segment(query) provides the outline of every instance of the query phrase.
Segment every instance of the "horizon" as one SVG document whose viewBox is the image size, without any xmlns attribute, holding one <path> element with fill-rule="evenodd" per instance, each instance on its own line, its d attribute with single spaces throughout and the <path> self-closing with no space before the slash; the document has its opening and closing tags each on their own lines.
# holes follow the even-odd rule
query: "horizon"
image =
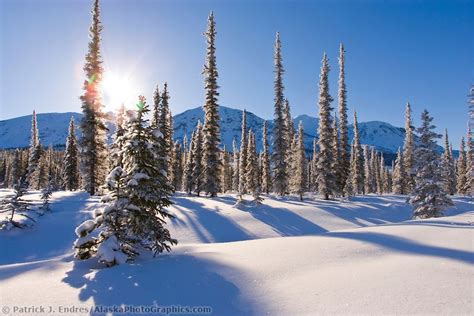
<svg viewBox="0 0 474 316">
<path fill-rule="evenodd" d="M 138 2 L 101 0 L 101 15 L 104 29 L 102 36 L 102 54 L 106 73 L 118 74 L 112 85 L 128 88 L 146 96 L 150 105 L 155 85 L 169 82 L 171 109 L 174 115 L 204 104 L 204 85 L 201 73 L 205 55 L 204 33 L 208 12 L 214 11 L 217 25 L 217 65 L 219 73 L 219 104 L 231 108 L 247 110 L 264 119 L 273 119 L 273 45 L 275 33 L 279 30 L 282 40 L 285 94 L 289 98 L 293 117 L 305 114 L 317 118 L 319 68 L 323 52 L 327 52 L 330 59 L 330 92 L 335 100 L 331 105 L 337 109 L 338 47 L 342 41 L 346 50 L 346 77 L 350 123 L 352 123 L 352 111 L 357 110 L 360 122 L 381 121 L 399 127 L 404 125 L 404 110 L 407 101 L 412 105 L 414 126 L 418 126 L 420 113 L 425 107 L 430 112 L 440 135 L 447 127 L 454 148 L 458 148 L 461 136 L 466 136 L 468 116 L 467 95 L 474 76 L 468 65 L 474 64 L 474 43 L 465 42 L 474 26 L 474 3 L 466 1 L 372 2 L 284 1 L 272 2 L 272 12 L 267 11 L 268 2 L 231 1 L 224 4 L 216 1 L 144 1 Z M 24 0 L 20 1 L 1 1 L 2 10 L 0 120 L 29 115 L 35 108 L 38 113 L 57 112 L 81 112 L 80 97 L 84 78 L 82 67 L 87 48 L 91 1 L 60 2 L 52 0 L 38 1 Z M 43 45 L 45 29 L 48 31 L 49 45 Z M 40 84 L 46 75 L 50 83 L 45 87 Z M 17 87 L 23 87 L 26 92 L 19 95 L 15 92 Z M 104 101 L 110 103 L 111 96 L 104 96 Z M 106 112 L 112 109 L 117 106 L 107 105 Z M 22 106 L 6 107 L 17 102 Z M 22 60 L 19 64 L 8 60 Z M 33 46 L 37 54 L 30 53 Z"/>
</svg>

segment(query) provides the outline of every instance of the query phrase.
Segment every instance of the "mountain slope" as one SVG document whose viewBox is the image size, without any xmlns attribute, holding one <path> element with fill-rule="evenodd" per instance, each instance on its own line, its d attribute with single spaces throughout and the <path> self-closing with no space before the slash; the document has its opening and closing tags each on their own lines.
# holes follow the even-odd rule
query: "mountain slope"
<svg viewBox="0 0 474 316">
<path fill-rule="evenodd" d="M 373 146 L 379 151 L 393 155 L 403 144 L 405 133 L 403 128 L 397 127 L 385 122 L 372 121 L 359 123 L 362 144 Z M 66 139 L 69 120 L 72 115 L 78 124 L 82 114 L 69 112 L 67 113 L 49 113 L 37 115 L 41 141 L 43 145 L 64 145 Z M 31 119 L 31 115 L 0 121 L 0 148 L 8 148 L 27 147 L 29 143 Z M 221 124 L 221 139 L 228 149 L 232 150 L 232 142 L 234 138 L 240 143 L 242 110 L 220 106 Z M 199 120 L 203 123 L 204 113 L 201 107 L 197 107 L 178 114 L 174 116 L 174 132 L 176 141 L 182 141 L 185 135 L 189 139 Z M 308 153 L 312 151 L 312 144 L 315 137 L 317 137 L 318 119 L 307 115 L 301 115 L 294 118 L 295 128 L 301 120 L 305 131 L 305 142 Z M 256 133 L 257 146 L 260 151 L 262 145 L 262 128 L 265 120 L 247 111 L 247 126 Z M 273 120 L 268 120 L 270 141 L 272 137 Z M 108 123 L 110 134 L 115 130 L 112 118 Z M 352 125 L 349 127 L 349 135 L 352 140 L 353 134 Z M 113 114 L 109 112 L 111 119 Z"/>
</svg>

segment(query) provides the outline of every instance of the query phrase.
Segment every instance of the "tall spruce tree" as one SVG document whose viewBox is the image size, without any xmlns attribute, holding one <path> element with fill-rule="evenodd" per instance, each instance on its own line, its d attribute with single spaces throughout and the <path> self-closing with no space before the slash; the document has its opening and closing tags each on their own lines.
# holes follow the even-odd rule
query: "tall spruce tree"
<svg viewBox="0 0 474 316">
<path fill-rule="evenodd" d="M 38 166 L 39 161 L 42 153 L 42 148 L 40 142 L 38 129 L 37 122 L 36 112 L 33 110 L 32 121 L 29 153 L 28 168 L 27 173 L 27 177 L 28 183 L 33 182 L 32 176 Z"/>
<path fill-rule="evenodd" d="M 411 105 L 407 102 L 405 113 L 405 135 L 403 155 L 404 159 L 404 164 L 405 164 L 404 168 L 407 175 L 404 191 L 408 193 L 413 189 L 415 184 L 414 180 L 415 172 L 413 168 L 414 166 L 414 152 L 415 148 L 414 137 L 414 128 L 412 124 L 412 120 L 411 116 L 412 114 Z"/>
<path fill-rule="evenodd" d="M 70 190 L 73 191 L 79 189 L 80 180 L 78 166 L 79 166 L 77 141 L 75 131 L 74 117 L 71 117 L 68 132 L 68 136 L 66 142 L 66 146 L 64 154 L 63 163 L 63 184 L 66 190 Z"/>
<path fill-rule="evenodd" d="M 344 187 L 341 170 L 341 163 L 339 135 L 338 125 L 337 123 L 338 119 L 336 114 L 334 114 L 334 118 L 332 122 L 332 151 L 333 157 L 331 165 L 331 169 L 332 169 L 335 176 L 336 190 L 336 195 L 344 195 Z"/>
<path fill-rule="evenodd" d="M 447 129 L 445 130 L 444 145 L 444 150 L 442 158 L 442 176 L 444 189 L 447 193 L 451 195 L 455 194 L 456 190 L 456 175 L 454 161 L 450 147 L 448 133 Z"/>
<path fill-rule="evenodd" d="M 354 110 L 354 131 L 353 148 L 354 146 L 353 153 L 353 167 L 354 169 L 352 173 L 352 179 L 354 192 L 357 194 L 364 194 L 364 165 L 363 154 L 361 145 L 357 118 L 357 114 Z"/>
<path fill-rule="evenodd" d="M 274 60 L 275 70 L 274 91 L 275 95 L 274 100 L 274 114 L 273 141 L 272 145 L 273 151 L 271 156 L 273 171 L 273 186 L 274 192 L 281 196 L 286 195 L 288 184 L 287 163 L 288 141 L 287 137 L 288 133 L 287 127 L 285 123 L 284 106 L 284 93 L 283 76 L 284 70 L 282 62 L 281 42 L 279 33 L 277 32 L 274 49 Z"/>
<path fill-rule="evenodd" d="M 208 19 L 208 27 L 205 34 L 207 43 L 207 52 L 206 63 L 203 72 L 205 79 L 206 100 L 204 105 L 205 119 L 204 117 L 203 136 L 204 140 L 203 149 L 203 160 L 204 166 L 203 185 L 203 189 L 208 195 L 212 197 L 216 196 L 219 189 L 219 182 L 220 162 L 219 157 L 220 131 L 219 120 L 220 122 L 219 110 L 217 102 L 217 98 L 219 94 L 217 90 L 219 87 L 217 83 L 218 74 L 215 53 L 216 49 L 215 44 L 216 31 L 214 17 L 212 11 Z"/>
<path fill-rule="evenodd" d="M 163 151 L 159 154 L 162 156 L 169 156 L 173 147 L 172 136 L 172 126 L 168 125 L 170 124 L 169 118 L 170 114 L 169 103 L 169 95 L 167 83 L 165 83 L 161 96 L 161 100 L 159 108 L 159 116 L 157 128 L 162 133 L 164 141 L 164 145 L 159 148 Z M 170 168 L 168 159 L 163 161 L 162 171 L 163 169 L 169 177 Z"/>
<path fill-rule="evenodd" d="M 328 77 L 330 69 L 328 59 L 326 53 L 324 53 L 322 61 L 321 71 L 319 85 L 319 99 L 318 103 L 319 107 L 319 127 L 318 131 L 319 137 L 318 146 L 319 144 L 319 150 L 317 168 L 317 178 L 319 194 L 326 200 L 334 196 L 336 191 L 336 180 L 334 172 L 331 168 L 333 154 L 331 150 L 332 140 L 332 129 L 331 114 L 332 110 L 331 103 L 333 100 L 329 93 L 329 84 Z"/>
<path fill-rule="evenodd" d="M 258 177 L 258 158 L 256 148 L 255 134 L 249 129 L 248 138 L 248 142 L 247 149 L 248 153 L 247 160 L 247 165 L 245 169 L 246 185 L 247 189 L 253 196 L 256 201 L 260 200 L 259 199 L 260 187 L 260 181 Z"/>
<path fill-rule="evenodd" d="M 443 188 L 440 166 L 440 161 L 439 156 L 436 150 L 437 145 L 435 140 L 441 136 L 434 132 L 435 127 L 432 123 L 433 118 L 429 114 L 427 110 L 424 110 L 421 115 L 421 119 L 422 123 L 421 127 L 417 130 L 420 136 L 420 141 L 413 156 L 416 157 L 415 168 L 416 174 L 415 181 L 416 185 L 409 200 L 414 209 L 413 218 L 424 218 L 437 217 L 441 216 L 444 208 L 453 204 L 451 200 L 447 195 Z"/>
<path fill-rule="evenodd" d="M 229 152 L 227 150 L 225 144 L 224 147 L 221 153 L 222 167 L 221 173 L 220 184 L 221 191 L 222 193 L 226 193 L 227 191 L 231 190 L 232 180 L 232 172 L 230 162 Z"/>
<path fill-rule="evenodd" d="M 95 0 L 92 11 L 92 24 L 90 28 L 90 35 L 89 50 L 86 56 L 86 62 L 84 68 L 86 79 L 83 86 L 84 94 L 80 97 L 82 104 L 83 117 L 80 126 L 82 131 L 81 144 L 81 172 L 85 189 L 92 195 L 96 194 L 99 187 L 104 183 L 107 170 L 107 152 L 106 137 L 107 128 L 105 124 L 105 119 L 106 115 L 103 110 L 103 106 L 101 98 L 100 87 L 103 73 L 102 60 L 100 49 L 102 27 L 100 17 L 99 0 Z"/>
<path fill-rule="evenodd" d="M 364 167 L 364 193 L 366 194 L 373 193 L 371 184 L 371 180 L 373 176 L 371 172 L 372 170 L 370 162 L 370 156 L 369 147 L 366 145 L 363 146 Z"/>
<path fill-rule="evenodd" d="M 473 158 L 474 160 L 474 141 L 470 126 L 468 126 L 468 131 L 466 136 L 467 144 L 466 156 L 465 179 L 465 183 L 462 189 L 464 195 L 473 195 L 474 177 L 473 173 L 474 163 Z"/>
<path fill-rule="evenodd" d="M 262 185 L 262 191 L 268 195 L 272 188 L 271 172 L 270 167 L 270 158 L 268 138 L 268 125 L 267 121 L 264 121 L 262 133 L 262 137 L 263 149 L 261 161 L 262 165 L 262 177 L 261 181 Z"/>
<path fill-rule="evenodd" d="M 186 157 L 184 170 L 183 175 L 183 190 L 189 194 L 193 191 L 193 171 L 195 167 L 195 156 L 194 156 L 196 151 L 195 146 L 196 148 L 196 131 L 193 131 L 191 138 L 191 141 L 189 147 L 185 156 Z"/>
<path fill-rule="evenodd" d="M 343 45 L 341 42 L 339 52 L 339 79 L 338 83 L 339 87 L 338 94 L 338 103 L 339 125 L 340 149 L 339 178 L 341 182 L 342 186 L 344 186 L 349 174 L 350 157 L 350 153 L 351 147 L 349 142 L 348 127 L 347 102 L 347 93 L 345 81 L 345 50 Z"/>
</svg>

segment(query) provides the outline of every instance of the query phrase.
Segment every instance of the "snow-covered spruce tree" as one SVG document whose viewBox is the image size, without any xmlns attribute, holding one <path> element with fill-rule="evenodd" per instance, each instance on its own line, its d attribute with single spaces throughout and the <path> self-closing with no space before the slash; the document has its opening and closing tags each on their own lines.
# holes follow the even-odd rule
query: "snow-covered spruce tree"
<svg viewBox="0 0 474 316">
<path fill-rule="evenodd" d="M 349 140 L 348 129 L 347 100 L 347 93 L 345 81 L 345 50 L 343 45 L 341 42 L 340 46 L 338 63 L 339 61 L 338 100 L 339 131 L 340 143 L 340 153 L 339 174 L 338 178 L 340 179 L 342 188 L 344 186 L 348 178 L 350 165 L 350 152 L 351 148 Z"/>
<path fill-rule="evenodd" d="M 121 137 L 125 134 L 125 125 L 128 119 L 128 115 L 130 115 L 130 112 L 127 112 L 123 103 L 122 103 L 118 110 L 115 120 L 116 127 L 114 135 L 112 137 L 112 143 L 109 148 L 109 164 L 110 170 L 117 166 L 123 166 L 122 160 L 122 150 L 124 146 L 125 138 Z"/>
<path fill-rule="evenodd" d="M 474 141 L 473 136 L 471 132 L 470 126 L 468 126 L 468 131 L 466 136 L 467 140 L 466 160 L 465 177 L 465 184 L 463 188 L 462 187 L 463 194 L 468 195 L 473 195 L 474 179 L 473 170 L 474 164 L 473 160 L 474 156 Z"/>
<path fill-rule="evenodd" d="M 180 143 L 176 142 L 173 147 L 172 154 L 170 173 L 170 181 L 175 191 L 180 191 L 182 190 L 181 186 L 183 174 L 182 156 L 182 152 Z"/>
<path fill-rule="evenodd" d="M 221 164 L 222 166 L 220 178 L 220 183 L 221 193 L 225 193 L 231 189 L 231 183 L 232 185 L 231 179 L 232 173 L 230 163 L 230 157 L 225 145 L 224 145 L 223 149 L 221 153 Z"/>
<path fill-rule="evenodd" d="M 441 136 L 434 132 L 435 126 L 431 124 L 433 119 L 425 109 L 421 115 L 422 126 L 417 131 L 420 136 L 420 141 L 414 153 L 416 159 L 414 168 L 416 172 L 415 181 L 415 187 L 409 201 L 414 210 L 413 218 L 424 218 L 437 217 L 441 216 L 444 208 L 453 204 L 451 200 L 447 195 L 443 188 L 440 166 L 440 161 L 439 156 L 436 151 L 436 139 Z"/>
<path fill-rule="evenodd" d="M 244 109 L 242 116 L 241 136 L 241 140 L 239 160 L 239 185 L 238 192 L 240 196 L 246 193 L 247 191 L 246 175 L 247 159 L 248 151 L 247 153 L 248 139 L 247 140 L 248 133 L 246 123 L 246 110 Z"/>
<path fill-rule="evenodd" d="M 404 167 L 404 162 L 403 153 L 399 147 L 397 154 L 393 171 L 393 193 L 398 194 L 406 194 L 405 189 L 406 178 L 407 176 Z"/>
<path fill-rule="evenodd" d="M 356 178 L 355 177 L 354 175 L 356 171 L 356 161 L 354 153 L 354 139 L 352 142 L 350 154 L 350 166 L 348 178 L 345 184 L 344 189 L 344 196 L 348 198 L 349 198 L 355 195 L 355 192 L 352 179 Z"/>
<path fill-rule="evenodd" d="M 203 154 L 203 127 L 200 121 L 196 128 L 193 151 L 191 154 L 194 160 L 194 166 L 192 172 L 192 184 L 194 192 L 199 196 L 202 190 L 203 192 L 203 175 L 207 171 L 204 169 L 209 167 L 204 165 Z"/>
<path fill-rule="evenodd" d="M 219 87 L 217 83 L 218 73 L 217 69 L 215 51 L 216 51 L 215 44 L 216 31 L 214 17 L 213 13 L 211 12 L 208 19 L 208 27 L 205 34 L 207 43 L 207 52 L 206 63 L 203 72 L 205 79 L 206 100 L 203 108 L 205 113 L 203 131 L 203 163 L 205 167 L 203 177 L 203 189 L 208 195 L 212 197 L 216 196 L 219 189 L 219 182 L 220 162 L 219 157 L 220 151 L 219 146 L 220 142 L 219 109 L 217 102 L 217 98 L 219 94 L 217 90 Z"/>
<path fill-rule="evenodd" d="M 371 172 L 372 170 L 370 162 L 370 156 L 369 147 L 366 145 L 364 145 L 363 148 L 364 169 L 364 193 L 367 194 L 372 193 L 372 189 L 371 182 L 372 176 L 373 176 Z"/>
<path fill-rule="evenodd" d="M 457 162 L 457 172 L 456 176 L 457 184 L 456 186 L 458 194 L 460 194 L 464 195 L 465 193 L 464 188 L 466 185 L 466 165 L 467 167 L 466 160 L 466 156 L 465 141 L 463 136 L 461 139 L 459 154 L 459 156 Z"/>
<path fill-rule="evenodd" d="M 287 134 L 286 138 L 288 142 L 287 147 L 288 148 L 290 152 L 287 156 L 287 166 L 291 166 L 292 154 L 291 156 L 292 152 L 291 150 L 295 136 L 296 133 L 292 116 L 291 115 L 290 103 L 289 103 L 288 99 L 285 99 L 284 104 L 283 112 L 287 133 Z"/>
<path fill-rule="evenodd" d="M 238 192 L 239 190 L 239 153 L 236 139 L 234 137 L 233 142 L 233 157 L 232 184 L 232 188 L 234 192 Z"/>
<path fill-rule="evenodd" d="M 322 63 L 319 86 L 319 99 L 318 103 L 319 107 L 319 127 L 318 131 L 319 137 L 318 143 L 319 149 L 317 168 L 318 178 L 317 178 L 319 194 L 326 200 L 335 196 L 336 188 L 336 180 L 334 170 L 331 169 L 331 164 L 334 157 L 331 149 L 332 145 L 332 128 L 331 113 L 332 109 L 331 104 L 333 100 L 329 93 L 329 87 L 328 76 L 330 68 L 326 53 L 324 53 Z"/>
<path fill-rule="evenodd" d="M 445 131 L 444 144 L 445 149 L 442 158 L 442 171 L 443 187 L 446 192 L 450 195 L 455 194 L 456 190 L 456 175 L 454 161 L 450 147 L 447 128 Z"/>
<path fill-rule="evenodd" d="M 41 197 L 42 203 L 41 209 L 41 213 L 45 211 L 49 212 L 51 210 L 50 207 L 50 200 L 52 196 L 53 190 L 53 178 L 51 174 L 50 174 L 48 178 L 48 181 L 42 191 Z"/>
<path fill-rule="evenodd" d="M 189 194 L 193 191 L 193 172 L 195 165 L 195 159 L 194 155 L 196 151 L 195 146 L 196 148 L 196 131 L 193 131 L 191 138 L 191 142 L 189 146 L 189 151 L 188 149 L 186 156 L 186 160 L 183 175 L 183 190 Z"/>
<path fill-rule="evenodd" d="M 378 153 L 377 152 L 375 164 L 376 185 L 376 190 L 377 194 L 381 195 L 383 192 L 383 177 L 381 173 L 382 168 L 381 167 L 381 162 L 383 157 L 382 154 L 378 155 Z"/>
<path fill-rule="evenodd" d="M 268 195 L 272 188 L 272 183 L 270 164 L 270 158 L 268 138 L 268 125 L 267 121 L 264 121 L 262 133 L 263 153 L 262 151 L 261 164 L 262 164 L 261 168 L 262 176 L 261 180 L 262 186 L 262 191 Z"/>
<path fill-rule="evenodd" d="M 317 169 L 318 156 L 317 154 L 318 150 L 317 146 L 318 140 L 316 137 L 313 141 L 313 151 L 310 163 L 311 165 L 311 170 L 310 187 L 310 191 L 315 192 L 319 191 L 318 190 L 317 174 L 318 176 Z"/>
<path fill-rule="evenodd" d="M 414 152 L 415 148 L 414 137 L 414 128 L 412 124 L 412 119 L 411 117 L 412 113 L 411 106 L 408 102 L 406 106 L 405 117 L 405 135 L 403 155 L 404 159 L 404 164 L 405 164 L 404 168 L 407 175 L 404 191 L 408 193 L 413 189 L 415 184 L 414 180 L 415 172 L 413 168 L 414 164 Z"/>
<path fill-rule="evenodd" d="M 31 177 L 31 181 L 30 186 L 36 190 L 40 190 L 44 188 L 48 182 L 49 176 L 49 156 L 47 151 L 43 151 L 43 153 L 42 153 L 37 167 L 33 173 Z"/>
<path fill-rule="evenodd" d="M 159 108 L 158 130 L 162 133 L 164 142 L 163 141 L 163 146 L 160 147 L 162 152 L 159 156 L 169 157 L 170 154 L 173 147 L 173 142 L 171 141 L 172 135 L 172 126 L 168 125 L 170 124 L 169 118 L 170 114 L 169 103 L 169 95 L 168 90 L 167 83 L 165 83 L 161 96 L 161 100 Z M 169 178 L 170 164 L 169 159 L 164 159 L 162 168 L 166 173 Z"/>
<path fill-rule="evenodd" d="M 338 196 L 344 194 L 344 189 L 342 181 L 342 176 L 340 168 L 341 168 L 340 159 L 340 153 L 339 132 L 337 122 L 337 116 L 338 115 L 334 114 L 334 118 L 332 122 L 332 152 L 333 158 L 331 164 L 331 168 L 335 176 L 336 189 L 335 194 Z"/>
<path fill-rule="evenodd" d="M 17 185 L 21 178 L 22 173 L 20 156 L 21 154 L 19 149 L 16 149 L 14 153 L 13 159 L 11 165 L 10 177 L 10 181 L 13 185 Z"/>
<path fill-rule="evenodd" d="M 283 76 L 284 70 L 282 62 L 281 44 L 279 32 L 277 33 L 275 42 L 274 53 L 275 76 L 274 85 L 275 94 L 274 101 L 274 115 L 273 140 L 272 147 L 273 151 L 271 157 L 273 172 L 273 188 L 274 192 L 281 196 L 286 195 L 288 184 L 287 163 L 286 159 L 288 150 L 288 141 L 287 137 L 288 133 L 285 122 L 284 109 L 284 93 Z"/>
<path fill-rule="evenodd" d="M 391 193 L 392 191 L 392 177 L 390 172 L 388 168 L 386 167 L 384 167 L 384 181 L 383 183 L 384 193 Z"/>
<path fill-rule="evenodd" d="M 0 214 L 9 213 L 9 216 L 3 218 L 0 222 L 0 230 L 9 230 L 14 227 L 20 228 L 24 228 L 29 225 L 24 222 L 15 220 L 15 215 L 21 216 L 26 218 L 34 222 L 36 221 L 23 211 L 27 211 L 29 207 L 28 203 L 22 199 L 23 196 L 26 192 L 26 184 L 24 176 L 23 178 L 17 180 L 13 187 L 14 191 L 14 195 L 8 199 L 4 199 L 0 204 Z"/>
<path fill-rule="evenodd" d="M 181 189 L 182 191 L 186 191 L 186 186 L 187 178 L 186 169 L 188 158 L 189 147 L 188 146 L 188 140 L 186 135 L 183 136 L 182 149 L 182 170 Z"/>
<path fill-rule="evenodd" d="M 86 76 L 83 87 L 84 93 L 80 98 L 82 102 L 83 117 L 80 126 L 82 131 L 81 144 L 81 171 L 84 188 L 92 195 L 96 194 L 98 187 L 104 183 L 107 171 L 107 152 L 106 137 L 107 128 L 105 124 L 105 119 L 106 115 L 103 110 L 103 106 L 101 98 L 100 87 L 103 71 L 100 47 L 102 26 L 100 20 L 99 0 L 95 0 L 92 12 L 92 24 L 90 28 L 90 36 L 89 49 L 86 58 L 84 69 Z"/>
<path fill-rule="evenodd" d="M 77 141 L 75 131 L 74 117 L 71 117 L 69 125 L 68 134 L 64 155 L 63 164 L 63 184 L 66 190 L 74 191 L 79 189 L 80 179 L 78 166 L 79 166 Z"/>
<path fill-rule="evenodd" d="M 158 83 L 153 94 L 153 107 L 152 114 L 151 125 L 155 127 L 159 127 L 160 123 L 161 115 L 161 106 L 162 106 L 160 89 Z"/>
<path fill-rule="evenodd" d="M 356 194 L 364 194 L 364 161 L 362 149 L 360 141 L 360 138 L 358 126 L 357 115 L 354 110 L 354 137 L 353 141 L 354 151 L 354 171 L 352 174 L 353 189 Z"/>
<path fill-rule="evenodd" d="M 173 192 L 164 173 L 157 166 L 155 162 L 166 158 L 157 156 L 158 151 L 155 147 L 162 146 L 165 140 L 159 130 L 149 125 L 144 117 L 149 111 L 145 98 L 140 96 L 139 100 L 137 117 L 128 123 L 127 131 L 124 137 L 128 140 L 124 149 L 124 166 L 115 168 L 110 174 L 106 183 L 109 193 L 101 200 L 108 205 L 95 213 L 94 219 L 85 221 L 75 230 L 78 237 L 75 243 L 76 257 L 80 259 L 96 258 L 107 266 L 111 266 L 132 260 L 138 255 L 141 247 L 153 251 L 155 255 L 164 251 L 170 251 L 172 245 L 178 242 L 171 237 L 165 226 L 165 219 L 173 217 L 166 209 L 171 203 L 169 197 Z"/>
<path fill-rule="evenodd" d="M 380 168 L 379 172 L 380 176 L 380 194 L 382 194 L 386 192 L 385 190 L 386 186 L 385 172 L 384 157 L 382 153 L 381 152 L 380 159 L 380 163 L 379 168 Z"/>
<path fill-rule="evenodd" d="M 304 131 L 303 126 L 301 120 L 298 126 L 298 130 L 297 141 L 295 150 L 293 158 L 293 170 L 291 185 L 292 193 L 297 194 L 302 202 L 303 196 L 307 189 L 307 177 L 306 158 L 304 142 Z"/>
<path fill-rule="evenodd" d="M 39 134 L 38 130 L 36 113 L 37 112 L 33 111 L 32 120 L 31 132 L 29 152 L 27 179 L 28 183 L 33 182 L 33 179 L 31 178 L 37 167 L 42 153 L 42 149 L 39 138 Z"/>
<path fill-rule="evenodd" d="M 247 189 L 252 195 L 254 199 L 254 202 L 258 203 L 261 201 L 260 194 L 260 182 L 258 168 L 258 158 L 257 154 L 256 145 L 255 134 L 249 129 L 248 139 L 247 154 L 248 154 L 247 159 L 247 165 L 245 169 L 246 173 L 246 181 Z"/>
</svg>

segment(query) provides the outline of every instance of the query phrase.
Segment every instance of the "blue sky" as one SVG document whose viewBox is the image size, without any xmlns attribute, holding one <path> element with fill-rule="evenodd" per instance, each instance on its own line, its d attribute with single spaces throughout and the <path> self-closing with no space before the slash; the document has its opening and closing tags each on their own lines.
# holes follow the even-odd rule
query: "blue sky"
<svg viewBox="0 0 474 316">
<path fill-rule="evenodd" d="M 360 121 L 379 120 L 402 126 L 404 108 L 407 101 L 412 104 L 416 123 L 422 110 L 427 107 L 440 131 L 447 127 L 455 147 L 466 131 L 467 115 L 467 93 L 474 79 L 474 1 L 202 1 L 102 0 L 101 5 L 103 26 L 103 55 L 106 69 L 116 75 L 129 77 L 135 89 L 150 100 L 155 86 L 167 81 L 170 87 L 172 112 L 177 113 L 203 104 L 204 96 L 202 70 L 205 54 L 205 42 L 202 33 L 205 29 L 209 11 L 215 11 L 217 26 L 217 59 L 219 72 L 220 104 L 236 108 L 245 108 L 264 118 L 271 118 L 273 114 L 273 44 L 276 30 L 281 33 L 285 70 L 285 93 L 291 103 L 293 115 L 305 114 L 317 116 L 317 85 L 321 59 L 324 52 L 328 53 L 331 65 L 331 95 L 337 97 L 337 55 L 340 41 L 346 46 L 346 77 L 350 111 L 357 110 Z M 84 78 L 82 68 L 87 48 L 91 1 L 68 0 L 1 0 L 0 91 L 0 120 L 29 114 L 35 109 L 39 112 L 80 111 L 81 84 Z"/>
</svg>

